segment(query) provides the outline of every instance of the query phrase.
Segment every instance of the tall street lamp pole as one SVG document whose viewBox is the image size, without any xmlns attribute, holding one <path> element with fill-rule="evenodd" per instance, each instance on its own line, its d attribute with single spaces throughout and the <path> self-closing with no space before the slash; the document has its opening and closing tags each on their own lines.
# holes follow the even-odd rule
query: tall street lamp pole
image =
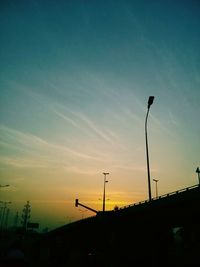
<svg viewBox="0 0 200 267">
<path fill-rule="evenodd" d="M 198 176 L 199 186 L 200 184 L 200 171 L 199 167 L 197 167 L 196 172 Z"/>
<path fill-rule="evenodd" d="M 152 180 L 156 183 L 156 198 L 158 198 L 158 189 L 157 184 L 159 180 L 155 179 Z"/>
<path fill-rule="evenodd" d="M 147 130 L 147 121 L 150 108 L 150 107 L 152 104 L 154 100 L 154 96 L 150 96 L 148 102 L 147 112 L 145 122 L 145 131 L 146 147 L 146 151 L 147 161 L 147 165 L 148 181 L 148 187 L 149 197 L 149 201 L 153 200 L 152 199 L 151 194 L 151 184 L 150 175 L 149 160 L 148 145 Z"/>
<path fill-rule="evenodd" d="M 103 173 L 104 177 L 104 184 L 103 197 L 103 212 L 105 212 L 105 185 L 108 181 L 106 179 L 106 175 L 108 175 L 110 174 L 105 172 Z"/>
</svg>

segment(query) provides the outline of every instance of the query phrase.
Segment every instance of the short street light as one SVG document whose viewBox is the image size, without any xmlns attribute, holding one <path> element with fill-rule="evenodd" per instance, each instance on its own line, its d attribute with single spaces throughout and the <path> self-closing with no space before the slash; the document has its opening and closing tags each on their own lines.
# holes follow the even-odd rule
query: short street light
<svg viewBox="0 0 200 267">
<path fill-rule="evenodd" d="M 200 171 L 199 167 L 197 167 L 196 172 L 198 176 L 199 186 L 200 184 Z"/>
<path fill-rule="evenodd" d="M 158 198 L 158 191 L 157 184 L 159 180 L 155 179 L 152 180 L 156 183 L 156 198 Z"/>
<path fill-rule="evenodd" d="M 104 177 L 104 184 L 103 197 L 103 212 L 105 212 L 105 185 L 108 181 L 106 179 L 106 175 L 108 175 L 110 174 L 105 172 L 103 173 Z"/>
<path fill-rule="evenodd" d="M 147 167 L 148 181 L 148 186 L 149 196 L 149 200 L 150 202 L 152 198 L 151 195 L 151 184 L 150 175 L 149 160 L 148 146 L 147 131 L 147 121 L 150 108 L 150 107 L 153 103 L 154 99 L 154 96 L 150 96 L 148 102 L 147 112 L 145 122 L 145 132 L 146 148 L 147 163 Z"/>
</svg>

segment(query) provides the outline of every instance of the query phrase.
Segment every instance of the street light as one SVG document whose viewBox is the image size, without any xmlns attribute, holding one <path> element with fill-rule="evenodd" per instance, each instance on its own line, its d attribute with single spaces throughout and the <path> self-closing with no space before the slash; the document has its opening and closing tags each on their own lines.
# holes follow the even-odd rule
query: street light
<svg viewBox="0 0 200 267">
<path fill-rule="evenodd" d="M 200 186 L 200 171 L 199 167 L 197 167 L 196 172 L 198 176 L 199 184 Z"/>
<path fill-rule="evenodd" d="M 156 183 L 156 198 L 158 198 L 158 191 L 157 184 L 159 180 L 155 179 L 152 180 Z"/>
<path fill-rule="evenodd" d="M 104 177 L 104 184 L 103 197 L 103 212 L 105 212 L 105 185 L 108 181 L 106 179 L 106 175 L 108 175 L 110 174 L 105 172 L 103 173 Z"/>
<path fill-rule="evenodd" d="M 152 197 L 151 198 L 151 193 L 150 174 L 149 161 L 148 146 L 147 131 L 147 120 L 150 108 L 150 107 L 153 103 L 154 99 L 154 96 L 150 96 L 148 100 L 148 104 L 146 117 L 145 122 L 145 130 L 146 146 L 146 151 L 147 161 L 147 165 L 148 181 L 148 185 L 149 197 L 149 201 L 151 201 Z"/>
</svg>

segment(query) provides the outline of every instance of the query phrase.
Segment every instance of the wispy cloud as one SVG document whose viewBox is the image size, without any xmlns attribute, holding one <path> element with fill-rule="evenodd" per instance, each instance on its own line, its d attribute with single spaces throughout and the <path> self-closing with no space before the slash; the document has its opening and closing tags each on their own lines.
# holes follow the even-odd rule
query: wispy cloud
<svg viewBox="0 0 200 267">
<path fill-rule="evenodd" d="M 146 172 L 146 168 L 145 164 L 144 166 L 134 166 L 123 164 L 125 165 L 112 165 L 112 168 L 123 170 L 132 171 L 137 171 Z M 150 169 L 154 172 L 155 172 L 159 171 L 155 168 L 152 168 Z"/>
<path fill-rule="evenodd" d="M 50 166 L 49 162 L 42 160 L 41 162 L 41 158 L 35 158 L 31 157 L 27 158 L 22 157 L 6 156 L 0 156 L 0 163 L 3 164 L 9 165 L 13 167 L 22 168 L 45 168 Z"/>
<path fill-rule="evenodd" d="M 96 175 L 99 169 L 108 164 L 113 169 L 119 169 L 131 171 L 141 171 L 144 169 L 142 167 L 127 165 L 127 162 L 123 165 L 124 160 L 117 157 L 117 155 L 113 155 L 112 151 L 102 154 L 97 155 L 99 156 L 83 153 L 80 151 L 74 150 L 65 146 L 54 144 L 47 141 L 36 136 L 9 128 L 5 126 L 0 126 L 0 131 L 4 133 L 9 133 L 10 137 L 6 141 L 6 145 L 8 142 L 8 147 L 11 153 L 3 155 L 3 152 L 0 156 L 0 163 L 4 165 L 8 165 L 14 168 L 35 168 L 58 169 L 64 172 L 68 172 L 87 175 Z M 16 145 L 14 145 L 14 153 L 12 147 L 16 140 Z M 17 153 L 17 149 L 19 149 L 20 153 Z M 10 139 L 12 142 L 9 144 Z"/>
<path fill-rule="evenodd" d="M 80 150 L 80 151 L 75 150 L 64 145 L 60 145 L 52 143 L 37 136 L 10 128 L 0 124 L 0 131 L 2 138 L 1 144 L 7 146 L 11 151 L 13 147 L 15 150 L 19 149 L 19 151 L 23 151 L 24 155 L 13 153 L 12 152 L 12 156 L 4 155 L 0 156 L 0 161 L 6 164 L 9 164 L 16 167 L 32 167 L 30 166 L 44 167 L 48 166 L 54 162 L 55 163 L 60 164 L 67 167 L 66 162 L 65 164 L 67 158 L 71 157 L 75 159 L 79 158 L 80 159 L 102 161 L 101 157 L 94 156 L 90 154 L 85 153 Z M 65 158 L 65 161 L 62 159 Z"/>
<path fill-rule="evenodd" d="M 108 142 L 112 143 L 112 139 L 101 130 L 96 124 L 97 123 L 95 123 L 85 115 L 82 114 L 82 113 L 75 111 L 71 111 L 71 113 L 75 115 L 75 116 L 80 119 L 79 120 L 86 124 L 89 129 L 91 130 L 104 140 Z"/>
<path fill-rule="evenodd" d="M 55 114 L 59 116 L 59 117 L 63 119 L 68 123 L 69 123 L 74 126 L 74 127 L 82 130 L 83 129 L 79 126 L 81 125 L 79 125 L 71 118 L 56 110 L 54 110 Z"/>
<path fill-rule="evenodd" d="M 155 115 L 150 114 L 150 118 L 152 119 L 156 126 L 156 128 L 153 128 L 157 131 L 161 131 L 165 134 L 174 138 L 176 137 L 175 132 L 174 132 L 169 128 L 171 127 L 167 127 L 168 125 L 165 121 L 165 123 L 160 121 Z M 172 118 L 170 115 L 169 119 L 172 120 Z M 177 123 L 174 123 L 175 121 L 172 123 L 175 124 Z"/>
<path fill-rule="evenodd" d="M 110 129 L 107 127 L 100 126 L 95 122 L 87 115 L 82 113 L 79 111 L 72 110 L 68 108 L 63 108 L 61 104 L 59 109 L 64 109 L 66 113 L 61 112 L 56 109 L 52 109 L 56 115 L 63 119 L 64 120 L 69 124 L 70 124 L 76 128 L 81 130 L 81 131 L 86 133 L 90 138 L 92 133 L 94 135 L 98 138 L 99 138 L 107 143 L 112 144 L 118 146 L 119 144 L 119 139 L 116 133 L 115 133 Z M 65 115 L 68 114 L 70 115 Z"/>
<path fill-rule="evenodd" d="M 169 117 L 172 124 L 177 125 L 178 124 L 177 121 L 174 116 L 171 110 L 168 110 Z"/>
<path fill-rule="evenodd" d="M 80 113 L 77 112 L 75 113 L 77 117 L 78 117 L 84 122 L 85 122 L 86 125 L 89 126 L 90 130 L 91 129 L 98 135 L 106 141 L 111 142 L 112 142 L 112 138 L 111 140 L 108 135 L 107 135 L 100 129 L 99 128 L 95 123 L 86 116 Z"/>
<path fill-rule="evenodd" d="M 35 145 L 40 146 L 44 146 L 48 145 L 48 142 L 34 135 L 13 129 L 3 125 L 0 125 L 0 131 L 2 140 L 3 139 L 5 139 L 16 142 L 15 143 L 15 144 L 19 143 L 24 145 L 25 146 L 33 146 Z"/>
</svg>

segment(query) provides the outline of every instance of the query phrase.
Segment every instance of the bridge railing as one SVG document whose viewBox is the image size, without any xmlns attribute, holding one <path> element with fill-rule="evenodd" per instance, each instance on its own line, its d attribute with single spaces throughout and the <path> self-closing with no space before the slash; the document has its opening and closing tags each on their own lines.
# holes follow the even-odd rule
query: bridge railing
<svg viewBox="0 0 200 267">
<path fill-rule="evenodd" d="M 185 191 L 188 191 L 195 188 L 200 187 L 200 184 L 196 184 L 198 185 L 195 185 L 185 188 L 175 191 L 174 191 L 170 193 L 165 194 L 151 199 L 153 200 L 151 201 L 159 200 L 157 199 L 162 199 L 170 196 L 178 194 Z M 119 209 L 124 209 L 130 207 L 136 206 L 146 203 L 150 202 L 148 201 L 150 200 L 146 200 L 142 201 L 132 204 L 124 206 L 118 209 L 121 210 Z"/>
<path fill-rule="evenodd" d="M 152 201 L 153 201 L 169 197 L 170 196 L 175 195 L 181 193 L 185 191 L 188 191 L 195 188 L 200 187 L 200 184 L 196 184 L 198 185 L 195 185 L 188 187 L 169 193 L 153 198 L 152 197 Z M 128 205 L 124 206 L 118 209 L 120 210 L 135 206 L 140 206 L 138 205 L 144 204 L 149 202 L 149 200 L 146 200 L 142 201 Z M 92 217 L 87 217 L 77 221 L 78 222 L 83 221 L 92 220 L 97 216 L 90 216 Z M 100 211 L 99 213 L 101 213 Z"/>
</svg>

